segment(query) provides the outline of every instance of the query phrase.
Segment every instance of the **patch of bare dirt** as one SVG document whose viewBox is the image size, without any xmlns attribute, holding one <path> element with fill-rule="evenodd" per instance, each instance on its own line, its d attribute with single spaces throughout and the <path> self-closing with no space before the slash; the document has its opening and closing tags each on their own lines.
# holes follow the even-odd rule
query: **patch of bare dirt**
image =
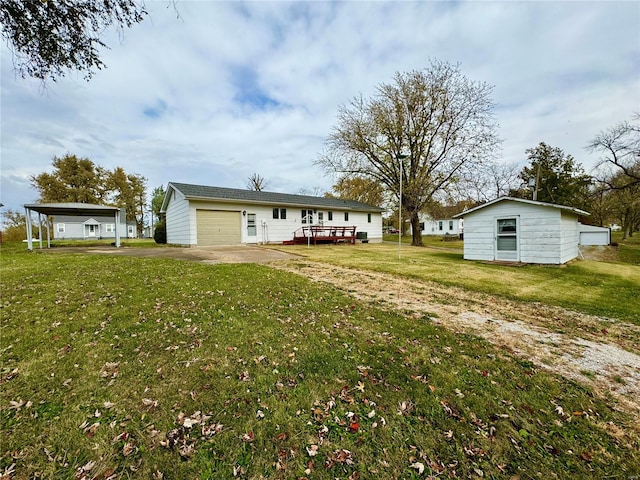
<svg viewBox="0 0 640 480">
<path fill-rule="evenodd" d="M 618 402 L 618 408 L 638 415 L 640 411 L 640 357 L 639 352 L 640 326 L 583 314 L 541 304 L 509 301 L 499 297 L 472 292 L 459 288 L 442 286 L 431 282 L 422 282 L 377 272 L 362 271 L 326 264 L 304 261 L 271 264 L 277 268 L 302 275 L 314 280 L 328 283 L 360 299 L 375 303 L 382 308 L 398 310 L 406 314 L 422 315 L 427 314 L 434 317 L 434 322 L 452 330 L 475 334 L 523 359 L 529 360 L 537 366 L 590 386 L 600 395 L 611 394 Z M 635 426 L 640 430 L 640 417 Z"/>
<path fill-rule="evenodd" d="M 609 262 L 614 262 L 619 261 L 618 248 L 614 246 L 580 246 L 580 253 L 585 260 L 589 260 Z"/>
</svg>

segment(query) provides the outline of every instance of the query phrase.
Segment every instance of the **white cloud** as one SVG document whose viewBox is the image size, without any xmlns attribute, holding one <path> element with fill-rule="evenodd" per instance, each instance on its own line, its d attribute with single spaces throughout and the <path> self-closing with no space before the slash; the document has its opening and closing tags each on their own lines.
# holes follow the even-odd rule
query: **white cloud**
<svg viewBox="0 0 640 480">
<path fill-rule="evenodd" d="M 34 200 L 38 193 L 29 188 L 28 176 L 50 169 L 51 158 L 68 152 L 88 157 L 108 169 L 117 166 L 148 177 L 149 188 L 175 181 L 244 188 L 248 176 L 255 171 L 270 180 L 270 188 L 291 193 L 318 185 L 328 190 L 332 182 L 313 165 L 335 121 L 338 106 L 358 94 L 373 95 L 378 84 L 390 81 L 395 72 L 424 68 L 431 58 L 457 63 L 469 78 L 495 85 L 496 115 L 504 141 L 502 155 L 504 162 L 525 160 L 524 150 L 542 141 L 564 149 L 589 169 L 596 159 L 582 148 L 597 133 L 640 110 L 640 5 L 631 2 L 212 2 L 177 2 L 178 18 L 170 2 L 147 2 L 150 18 L 126 32 L 121 40 L 114 31 L 104 37 L 111 48 L 101 55 L 109 68 L 97 73 L 88 84 L 74 72 L 42 92 L 37 81 L 15 79 L 6 46 L 2 52 L 2 187 L 0 200 L 12 209 Z"/>
</svg>

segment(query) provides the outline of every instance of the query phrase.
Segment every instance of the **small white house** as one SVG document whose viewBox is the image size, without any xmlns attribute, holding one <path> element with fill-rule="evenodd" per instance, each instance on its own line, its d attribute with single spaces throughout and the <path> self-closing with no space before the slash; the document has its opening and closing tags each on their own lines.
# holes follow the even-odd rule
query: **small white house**
<svg viewBox="0 0 640 480">
<path fill-rule="evenodd" d="M 88 215 L 57 215 L 53 217 L 53 239 L 106 239 L 115 238 L 116 225 L 113 217 L 108 216 Z M 136 238 L 136 221 L 125 221 L 125 210 L 121 209 L 120 219 L 121 223 L 118 228 L 126 238 Z"/>
<path fill-rule="evenodd" d="M 197 246 L 280 243 L 293 240 L 295 234 L 310 226 L 341 227 L 355 227 L 357 236 L 373 243 L 382 241 L 382 215 L 383 209 L 359 202 L 330 198 L 195 185 L 169 182 L 161 210 L 165 215 L 167 243 L 179 245 Z"/>
<path fill-rule="evenodd" d="M 463 230 L 463 219 L 459 218 L 434 219 L 427 215 L 420 215 L 420 219 L 421 235 L 452 235 L 457 237 Z"/>
<path fill-rule="evenodd" d="M 501 197 L 457 215 L 453 218 L 464 218 L 464 258 L 470 260 L 503 261 L 544 264 L 563 264 L 577 257 L 579 253 L 578 248 L 580 237 L 579 217 L 590 214 L 577 208 L 529 200 L 509 197 Z"/>
</svg>

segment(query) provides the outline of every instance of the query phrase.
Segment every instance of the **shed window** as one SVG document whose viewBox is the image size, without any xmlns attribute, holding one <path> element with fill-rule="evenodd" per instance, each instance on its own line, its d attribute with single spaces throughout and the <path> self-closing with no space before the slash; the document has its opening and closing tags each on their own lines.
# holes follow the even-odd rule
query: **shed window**
<svg viewBox="0 0 640 480">
<path fill-rule="evenodd" d="M 367 216 L 367 222 L 370 223 L 371 223 L 372 219 L 372 217 L 371 213 L 368 213 Z"/>
<path fill-rule="evenodd" d="M 349 221 L 349 212 L 344 212 L 344 221 Z"/>
<path fill-rule="evenodd" d="M 328 211 L 328 220 L 331 221 L 333 220 L 333 213 L 332 211 Z"/>
</svg>

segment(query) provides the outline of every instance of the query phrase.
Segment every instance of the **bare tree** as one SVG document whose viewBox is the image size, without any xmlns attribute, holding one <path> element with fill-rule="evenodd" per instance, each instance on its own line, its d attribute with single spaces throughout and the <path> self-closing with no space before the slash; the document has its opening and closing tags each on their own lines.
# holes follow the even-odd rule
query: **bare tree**
<svg viewBox="0 0 640 480">
<path fill-rule="evenodd" d="M 396 74 L 392 84 L 381 84 L 372 99 L 354 98 L 348 106 L 341 106 L 338 115 L 338 123 L 327 142 L 327 152 L 316 161 L 330 174 L 362 176 L 377 181 L 400 199 L 402 210 L 408 214 L 413 228 L 412 245 L 422 245 L 418 214 L 437 192 L 447 188 L 486 161 L 499 143 L 496 133 L 497 126 L 492 115 L 493 104 L 490 98 L 492 87 L 485 83 L 471 81 L 460 72 L 459 66 L 433 60 L 428 69 Z"/>
<path fill-rule="evenodd" d="M 624 121 L 598 134 L 586 147 L 591 152 L 599 152 L 603 154 L 598 165 L 598 173 L 596 177 L 598 181 L 606 185 L 609 189 L 618 190 L 628 188 L 640 184 L 640 114 L 635 114 L 631 122 Z M 612 183 L 612 179 L 617 180 Z"/>
<path fill-rule="evenodd" d="M 269 183 L 266 179 L 257 173 L 253 173 L 247 180 L 247 189 L 255 191 L 264 191 L 267 187 Z"/>
<path fill-rule="evenodd" d="M 502 196 L 509 195 L 510 191 L 518 189 L 521 183 L 520 177 L 521 165 L 518 163 L 507 164 L 494 162 L 490 162 L 485 165 L 474 172 L 467 178 L 462 179 L 459 183 L 455 185 L 453 198 L 460 200 L 470 199 L 477 203 L 482 203 L 493 200 Z"/>
<path fill-rule="evenodd" d="M 632 235 L 640 226 L 640 114 L 635 114 L 631 122 L 624 121 L 598 134 L 586 147 L 590 152 L 599 152 L 603 154 L 597 167 L 595 177 L 599 184 L 600 189 L 609 192 L 606 199 L 623 229 L 623 240 Z"/>
</svg>

